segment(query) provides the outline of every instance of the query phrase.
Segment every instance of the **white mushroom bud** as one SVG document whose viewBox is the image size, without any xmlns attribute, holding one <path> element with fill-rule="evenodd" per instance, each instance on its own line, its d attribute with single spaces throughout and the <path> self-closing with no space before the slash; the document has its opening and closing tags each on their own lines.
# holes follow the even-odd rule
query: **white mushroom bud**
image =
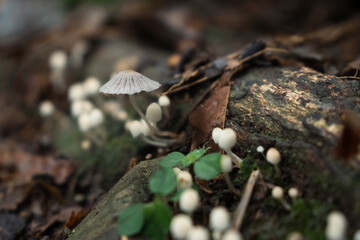
<svg viewBox="0 0 360 240">
<path fill-rule="evenodd" d="M 184 214 L 176 214 L 172 219 L 170 225 L 170 230 L 171 234 L 174 239 L 185 239 L 186 236 L 192 227 L 193 225 L 192 219 L 188 215 Z"/>
<path fill-rule="evenodd" d="M 154 102 L 149 105 L 146 111 L 146 118 L 151 122 L 156 123 L 161 120 L 162 116 L 162 112 L 160 107 L 159 104 Z"/>
<path fill-rule="evenodd" d="M 292 232 L 287 236 L 287 240 L 302 240 L 304 239 L 301 233 L 299 232 Z"/>
<path fill-rule="evenodd" d="M 90 114 L 92 125 L 94 127 L 99 125 L 103 123 L 104 120 L 104 116 L 100 109 L 95 108 L 91 110 L 89 114 Z"/>
<path fill-rule="evenodd" d="M 280 202 L 286 210 L 290 210 L 290 206 L 289 205 L 284 199 L 284 192 L 283 188 L 279 186 L 275 186 L 272 190 L 272 197 L 277 200 L 280 201 Z"/>
<path fill-rule="evenodd" d="M 224 234 L 222 238 L 222 240 L 243 240 L 243 238 L 239 231 L 235 229 L 228 229 Z"/>
<path fill-rule="evenodd" d="M 53 51 L 49 57 L 49 64 L 50 68 L 54 71 L 61 71 L 65 69 L 67 64 L 67 56 L 65 52 L 63 51 Z"/>
<path fill-rule="evenodd" d="M 281 156 L 279 151 L 275 148 L 271 148 L 267 151 L 266 156 L 266 160 L 270 163 L 274 165 L 275 165 L 279 164 L 281 160 Z"/>
<path fill-rule="evenodd" d="M 133 138 L 135 138 L 142 134 L 142 123 L 140 121 L 134 120 L 136 121 L 131 121 L 128 126 L 130 132 Z"/>
<path fill-rule="evenodd" d="M 84 100 L 76 100 L 71 103 L 71 115 L 74 117 L 78 117 L 80 114 L 89 112 L 90 111 L 93 109 L 93 106 L 91 102 Z"/>
<path fill-rule="evenodd" d="M 258 146 L 256 149 L 257 152 L 262 153 L 264 152 L 264 147 L 262 146 Z"/>
<path fill-rule="evenodd" d="M 39 106 L 39 113 L 41 117 L 48 117 L 54 114 L 55 110 L 55 106 L 54 105 L 51 101 L 47 100 L 46 100 L 42 102 L 41 102 Z"/>
<path fill-rule="evenodd" d="M 90 149 L 91 147 L 91 142 L 88 140 L 86 139 L 82 141 L 81 144 L 81 148 L 86 151 Z"/>
<path fill-rule="evenodd" d="M 220 136 L 223 130 L 217 127 L 213 129 L 212 134 L 213 141 L 217 144 L 219 143 Z"/>
<path fill-rule="evenodd" d="M 326 236 L 328 240 L 344 240 L 346 237 L 346 235 L 347 221 L 345 217 L 342 213 L 338 211 L 334 211 L 329 214 L 327 218 L 327 225 L 325 231 L 325 236 Z"/>
<path fill-rule="evenodd" d="M 177 175 L 183 171 L 179 168 L 177 167 L 174 167 L 173 170 L 175 173 Z"/>
<path fill-rule="evenodd" d="M 214 140 L 219 146 L 221 148 L 230 156 L 235 164 L 240 167 L 240 163 L 242 162 L 242 159 L 240 158 L 231 151 L 231 149 L 236 143 L 236 138 L 237 138 L 236 134 L 234 130 L 230 128 L 226 128 L 223 130 L 215 128 L 212 133 L 212 136 Z"/>
<path fill-rule="evenodd" d="M 226 208 L 221 206 L 220 206 L 212 209 L 210 213 L 210 227 L 214 230 L 223 231 L 227 229 L 230 225 L 230 215 Z"/>
<path fill-rule="evenodd" d="M 99 89 L 101 85 L 100 81 L 97 78 L 93 77 L 88 77 L 85 81 L 83 85 L 84 90 L 86 95 L 89 96 L 93 96 L 97 94 L 98 94 Z"/>
<path fill-rule="evenodd" d="M 298 189 L 294 187 L 291 187 L 288 191 L 288 195 L 294 200 L 300 196 L 300 193 Z"/>
<path fill-rule="evenodd" d="M 279 167 L 278 166 L 281 160 L 281 156 L 279 151 L 275 148 L 271 148 L 267 151 L 266 156 L 266 161 L 273 165 L 275 169 L 277 174 L 280 175 L 281 175 L 281 172 Z"/>
<path fill-rule="evenodd" d="M 142 129 L 142 134 L 145 136 L 147 136 L 151 134 L 151 130 L 143 119 L 141 119 Z"/>
<path fill-rule="evenodd" d="M 79 116 L 78 120 L 78 124 L 79 128 L 82 132 L 85 132 L 89 130 L 93 126 L 92 124 L 91 117 L 89 113 L 83 113 Z"/>
<path fill-rule="evenodd" d="M 179 204 L 181 210 L 187 213 L 191 213 L 196 210 L 199 205 L 200 199 L 199 193 L 195 190 L 190 188 L 188 189 L 187 189 L 181 194 Z"/>
<path fill-rule="evenodd" d="M 186 239 L 189 240 L 208 240 L 209 238 L 209 233 L 208 231 L 205 227 L 201 226 L 194 226 L 196 227 L 192 227 L 188 233 Z"/>
<path fill-rule="evenodd" d="M 121 121 L 125 121 L 128 117 L 128 115 L 126 111 L 122 110 L 119 110 L 115 112 L 115 114 L 114 112 L 112 116 L 117 120 Z"/>
<path fill-rule="evenodd" d="M 278 199 L 278 200 L 283 198 L 284 194 L 283 188 L 279 186 L 275 186 L 272 190 L 272 196 L 273 198 Z"/>
<path fill-rule="evenodd" d="M 227 155 L 223 155 L 222 154 L 220 163 L 221 165 L 221 169 L 223 173 L 228 173 L 232 171 L 232 162 L 231 158 Z"/>
<path fill-rule="evenodd" d="M 353 240 L 360 240 L 360 229 L 356 231 L 354 235 Z"/>
<path fill-rule="evenodd" d="M 236 141 L 236 134 L 234 130 L 230 128 L 225 128 L 220 135 L 219 142 L 219 147 L 223 149 L 231 149 L 234 145 L 235 147 Z"/>
<path fill-rule="evenodd" d="M 68 99 L 71 101 L 80 100 L 85 98 L 86 96 L 86 92 L 85 92 L 83 84 L 80 84 L 79 83 L 71 85 L 68 91 Z"/>
<path fill-rule="evenodd" d="M 180 189 L 184 189 L 189 188 L 192 186 L 193 182 L 192 175 L 191 176 L 190 172 L 184 170 L 184 171 L 179 170 L 181 171 L 177 174 L 177 178 L 178 186 Z"/>
<path fill-rule="evenodd" d="M 171 101 L 170 100 L 166 95 L 163 95 L 159 97 L 158 102 L 161 107 L 166 107 L 170 106 Z"/>
</svg>

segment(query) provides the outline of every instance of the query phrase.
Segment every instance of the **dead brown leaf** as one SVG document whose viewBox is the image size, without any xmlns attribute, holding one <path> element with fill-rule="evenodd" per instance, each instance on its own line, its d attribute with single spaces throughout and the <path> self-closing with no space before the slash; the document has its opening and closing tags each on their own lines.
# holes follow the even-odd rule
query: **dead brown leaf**
<svg viewBox="0 0 360 240">
<path fill-rule="evenodd" d="M 226 116 L 226 112 L 230 90 L 230 86 L 222 86 L 222 87 L 215 89 L 209 98 L 205 100 L 204 104 L 200 105 L 197 109 L 190 114 L 190 123 L 195 130 L 194 133 L 194 145 L 197 146 L 207 141 L 211 135 L 212 130 L 216 127 L 223 128 L 225 122 Z"/>
</svg>

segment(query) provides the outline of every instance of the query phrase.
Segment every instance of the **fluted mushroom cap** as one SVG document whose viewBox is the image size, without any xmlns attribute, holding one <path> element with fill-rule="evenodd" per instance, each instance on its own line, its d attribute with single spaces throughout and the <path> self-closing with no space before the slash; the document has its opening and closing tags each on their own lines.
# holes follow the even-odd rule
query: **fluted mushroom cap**
<svg viewBox="0 0 360 240">
<path fill-rule="evenodd" d="M 142 91 L 149 92 L 159 88 L 161 84 L 146 77 L 139 73 L 132 70 L 126 70 L 118 73 L 113 77 L 99 89 L 99 92 L 106 95 L 116 95 L 125 94 L 132 95 L 138 93 Z"/>
</svg>

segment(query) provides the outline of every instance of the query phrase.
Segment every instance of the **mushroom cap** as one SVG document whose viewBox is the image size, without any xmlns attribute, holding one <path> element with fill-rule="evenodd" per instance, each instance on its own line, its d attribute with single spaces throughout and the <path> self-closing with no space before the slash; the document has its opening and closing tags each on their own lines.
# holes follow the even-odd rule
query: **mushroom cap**
<svg viewBox="0 0 360 240">
<path fill-rule="evenodd" d="M 281 155 L 279 151 L 275 148 L 271 148 L 267 151 L 266 156 L 266 160 L 270 163 L 274 165 L 276 165 L 280 163 L 281 159 Z"/>
<path fill-rule="evenodd" d="M 209 237 L 209 233 L 207 229 L 205 227 L 201 226 L 195 226 L 191 228 L 187 234 L 186 240 L 207 240 L 211 237 Z"/>
<path fill-rule="evenodd" d="M 187 213 L 191 213 L 196 210 L 196 209 L 199 205 L 200 201 L 200 197 L 198 192 L 195 190 L 191 188 L 189 188 L 183 192 L 180 197 L 179 204 L 181 210 Z"/>
<path fill-rule="evenodd" d="M 213 208 L 210 213 L 210 218 L 209 223 L 210 221 L 210 227 L 214 230 L 224 231 L 225 230 L 229 227 L 230 223 L 230 215 L 226 208 L 221 206 L 219 206 L 214 208 Z"/>
<path fill-rule="evenodd" d="M 279 186 L 275 186 L 272 190 L 272 197 L 276 199 L 282 199 L 284 194 L 283 188 Z"/>
<path fill-rule="evenodd" d="M 159 88 L 161 84 L 146 77 L 141 74 L 136 72 L 132 70 L 126 70 L 120 72 L 116 74 L 106 83 L 101 87 L 100 86 L 99 92 L 106 95 L 118 95 L 125 94 L 132 95 L 138 93 L 142 91 L 149 92 Z"/>
<path fill-rule="evenodd" d="M 189 230 L 192 228 L 193 224 L 191 217 L 185 214 L 176 214 L 172 219 L 170 225 L 170 231 L 174 239 L 184 239 Z"/>
<path fill-rule="evenodd" d="M 223 235 L 223 240 L 243 240 L 243 238 L 239 231 L 235 229 L 228 229 Z"/>
<path fill-rule="evenodd" d="M 222 155 L 220 162 L 222 172 L 227 173 L 228 173 L 232 171 L 232 162 L 231 158 L 227 155 Z"/>
</svg>

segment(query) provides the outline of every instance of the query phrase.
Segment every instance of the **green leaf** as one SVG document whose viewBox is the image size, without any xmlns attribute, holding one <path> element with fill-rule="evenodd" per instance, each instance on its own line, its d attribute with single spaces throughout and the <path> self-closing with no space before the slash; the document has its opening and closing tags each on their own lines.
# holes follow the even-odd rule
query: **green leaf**
<svg viewBox="0 0 360 240">
<path fill-rule="evenodd" d="M 179 152 L 173 152 L 169 154 L 161 160 L 160 165 L 163 167 L 167 167 L 171 168 L 177 166 L 180 161 L 185 157 L 185 155 Z"/>
<path fill-rule="evenodd" d="M 159 200 L 154 200 L 156 201 L 146 204 L 145 211 L 145 217 L 146 221 L 144 230 L 144 234 L 149 237 L 153 240 L 161 240 L 166 239 L 166 237 L 169 233 L 169 227 L 171 220 L 172 216 L 172 212 L 170 207 Z"/>
<path fill-rule="evenodd" d="M 186 155 L 181 161 L 183 167 L 184 167 L 188 166 L 192 164 L 197 160 L 203 156 L 206 152 L 206 150 L 204 149 L 196 149 Z"/>
<path fill-rule="evenodd" d="M 149 186 L 150 189 L 153 193 L 166 195 L 170 193 L 176 188 L 177 184 L 177 180 L 176 175 L 173 170 L 172 168 L 162 168 L 162 169 L 156 172 L 152 175 L 150 179 Z"/>
<path fill-rule="evenodd" d="M 217 153 L 213 153 L 205 156 L 195 163 L 194 167 L 194 171 L 196 175 L 197 176 L 201 179 L 208 180 L 210 180 L 214 178 L 219 175 L 222 171 L 221 170 L 221 163 L 220 165 L 221 158 L 221 154 Z"/>
<path fill-rule="evenodd" d="M 119 235 L 127 235 L 127 236 L 135 234 L 139 232 L 142 228 L 144 224 L 144 204 L 140 203 L 131 206 L 127 208 L 120 213 L 118 217 L 118 231 Z"/>
</svg>

